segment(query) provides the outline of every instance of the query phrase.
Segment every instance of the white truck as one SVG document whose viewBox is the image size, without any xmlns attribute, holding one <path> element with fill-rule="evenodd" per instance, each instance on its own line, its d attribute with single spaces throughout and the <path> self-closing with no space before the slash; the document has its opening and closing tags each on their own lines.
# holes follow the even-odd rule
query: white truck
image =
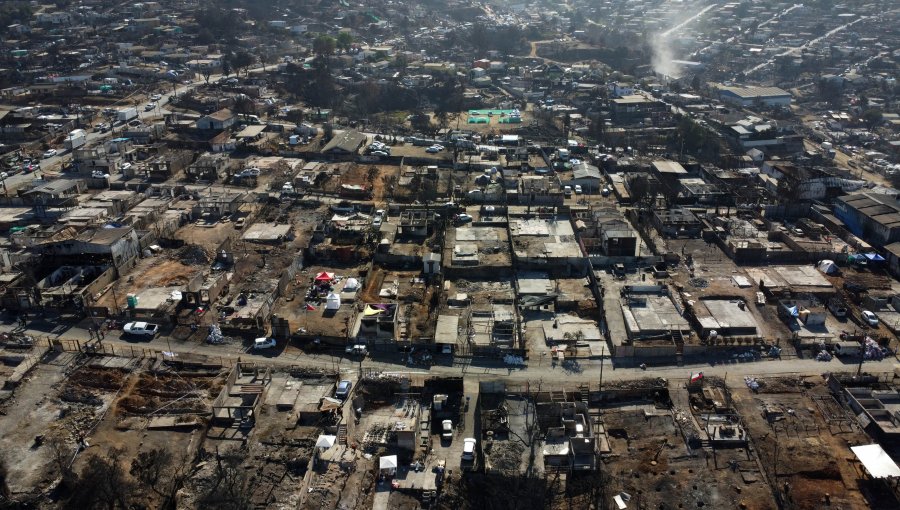
<svg viewBox="0 0 900 510">
<path fill-rule="evenodd" d="M 123 330 L 126 334 L 137 336 L 154 337 L 159 331 L 159 327 L 158 325 L 145 322 L 131 322 L 124 325 Z"/>
<path fill-rule="evenodd" d="M 71 131 L 64 141 L 64 145 L 66 149 L 73 150 L 85 145 L 87 138 L 87 134 L 85 130 L 81 129 L 77 129 L 72 131 Z"/>
<path fill-rule="evenodd" d="M 126 122 L 130 120 L 138 117 L 138 110 L 134 107 L 130 107 L 126 108 L 122 108 L 117 111 L 117 120 L 122 122 Z"/>
</svg>

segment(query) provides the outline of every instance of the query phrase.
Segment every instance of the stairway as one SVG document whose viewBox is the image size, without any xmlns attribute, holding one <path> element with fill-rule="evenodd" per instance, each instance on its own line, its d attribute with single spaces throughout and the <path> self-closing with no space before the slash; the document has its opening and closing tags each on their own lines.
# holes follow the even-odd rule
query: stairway
<svg viewBox="0 0 900 510">
<path fill-rule="evenodd" d="M 347 445 L 347 424 L 339 424 L 337 432 L 337 441 L 339 445 Z"/>
</svg>

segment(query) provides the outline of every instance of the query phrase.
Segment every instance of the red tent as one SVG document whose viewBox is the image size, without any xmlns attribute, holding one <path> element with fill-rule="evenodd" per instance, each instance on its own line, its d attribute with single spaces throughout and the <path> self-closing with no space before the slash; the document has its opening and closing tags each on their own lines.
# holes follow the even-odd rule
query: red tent
<svg viewBox="0 0 900 510">
<path fill-rule="evenodd" d="M 334 279 L 334 273 L 322 272 L 316 276 L 315 281 L 319 282 L 324 281 L 330 281 Z"/>
</svg>

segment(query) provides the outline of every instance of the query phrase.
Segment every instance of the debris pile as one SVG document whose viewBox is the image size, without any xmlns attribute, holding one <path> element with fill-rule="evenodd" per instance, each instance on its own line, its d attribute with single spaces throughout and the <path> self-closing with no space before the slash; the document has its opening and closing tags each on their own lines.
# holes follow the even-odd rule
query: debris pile
<svg viewBox="0 0 900 510">
<path fill-rule="evenodd" d="M 759 381 L 755 378 L 749 376 L 745 376 L 744 381 L 748 388 L 755 392 L 759 390 L 760 386 Z"/>
<path fill-rule="evenodd" d="M 176 254 L 176 258 L 186 265 L 199 265 L 208 264 L 211 259 L 209 255 L 203 247 L 197 245 L 189 244 L 181 248 Z"/>
<path fill-rule="evenodd" d="M 880 361 L 884 358 L 886 354 L 886 350 L 881 347 L 875 340 L 868 336 L 865 338 L 864 355 L 864 360 L 873 360 Z"/>
<path fill-rule="evenodd" d="M 821 350 L 816 356 L 816 360 L 826 362 L 831 361 L 833 357 L 830 353 L 825 350 Z"/>
<path fill-rule="evenodd" d="M 497 472 L 505 472 L 518 473 L 519 468 L 522 463 L 522 454 L 526 448 L 520 441 L 510 440 L 508 441 L 492 441 L 490 448 L 490 452 L 489 459 L 491 470 Z"/>
<path fill-rule="evenodd" d="M 504 356 L 504 364 L 511 366 L 524 366 L 525 362 L 523 357 L 509 354 L 509 355 Z"/>
<path fill-rule="evenodd" d="M 67 387 L 61 392 L 60 397 L 61 400 L 66 402 L 84 404 L 92 406 L 99 406 L 103 404 L 102 400 L 92 392 L 80 388 L 72 387 Z"/>
<path fill-rule="evenodd" d="M 698 277 L 690 278 L 689 282 L 692 286 L 699 289 L 706 288 L 709 286 L 708 280 Z"/>
<path fill-rule="evenodd" d="M 208 327 L 208 334 L 206 342 L 210 344 L 221 344 L 225 342 L 225 338 L 222 333 L 218 325 L 213 324 Z"/>
<path fill-rule="evenodd" d="M 393 401 L 402 388 L 403 381 L 400 377 L 391 375 L 380 374 L 375 376 L 367 376 L 362 379 L 358 389 L 358 393 L 365 397 L 367 403 L 384 403 Z"/>
</svg>

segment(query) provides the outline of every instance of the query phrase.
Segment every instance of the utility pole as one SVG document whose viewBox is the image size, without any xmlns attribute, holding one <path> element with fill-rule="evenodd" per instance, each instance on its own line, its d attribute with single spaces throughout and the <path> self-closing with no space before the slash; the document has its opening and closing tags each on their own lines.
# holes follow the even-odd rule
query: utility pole
<svg viewBox="0 0 900 510">
<path fill-rule="evenodd" d="M 599 383 L 598 392 L 603 390 L 602 389 L 602 381 L 604 362 L 604 357 L 602 353 L 601 352 L 600 365 L 600 370 Z"/>
</svg>

